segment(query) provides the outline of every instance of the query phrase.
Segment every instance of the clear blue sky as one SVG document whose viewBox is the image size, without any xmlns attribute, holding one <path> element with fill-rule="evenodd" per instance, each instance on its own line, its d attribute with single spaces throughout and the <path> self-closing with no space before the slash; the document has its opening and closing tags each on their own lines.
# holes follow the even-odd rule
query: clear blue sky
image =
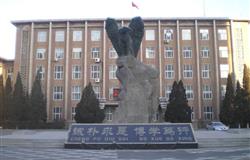
<svg viewBox="0 0 250 160">
<path fill-rule="evenodd" d="M 9 59 L 14 58 L 15 50 L 15 28 L 11 23 L 12 20 L 50 19 L 57 19 L 80 18 L 96 18 L 117 17 L 121 18 L 125 17 L 127 18 L 135 16 L 148 17 L 203 17 L 205 12 L 205 17 L 226 17 L 240 19 L 250 19 L 250 0 L 0 0 L 0 56 Z M 132 1 L 140 8 L 138 9 L 134 8 L 131 6 Z"/>
</svg>

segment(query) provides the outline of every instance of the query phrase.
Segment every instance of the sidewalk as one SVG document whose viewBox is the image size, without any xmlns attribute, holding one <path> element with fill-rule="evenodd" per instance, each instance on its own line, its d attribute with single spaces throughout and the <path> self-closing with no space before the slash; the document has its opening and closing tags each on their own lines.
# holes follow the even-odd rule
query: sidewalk
<svg viewBox="0 0 250 160">
<path fill-rule="evenodd" d="M 65 141 L 67 137 L 67 130 L 12 130 L 0 129 L 0 147 L 13 146 L 31 147 L 35 148 L 39 147 L 40 148 L 63 148 Z M 199 145 L 199 148 L 203 148 L 226 147 L 234 147 L 245 146 L 250 147 L 250 129 L 231 129 L 227 131 L 214 131 L 200 130 L 194 131 L 194 133 Z"/>
<path fill-rule="evenodd" d="M 230 129 L 227 131 L 215 131 L 199 130 L 194 132 L 198 142 L 199 146 L 199 148 L 207 148 L 226 147 L 244 147 L 242 146 L 250 147 L 250 129 Z"/>
</svg>

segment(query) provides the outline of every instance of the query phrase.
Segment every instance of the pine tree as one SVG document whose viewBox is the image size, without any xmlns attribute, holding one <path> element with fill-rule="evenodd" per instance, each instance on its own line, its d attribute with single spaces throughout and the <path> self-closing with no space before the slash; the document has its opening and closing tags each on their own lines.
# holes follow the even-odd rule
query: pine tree
<svg viewBox="0 0 250 160">
<path fill-rule="evenodd" d="M 11 120 L 10 116 L 11 118 L 12 110 L 12 88 L 11 79 L 9 75 L 8 77 L 5 84 L 4 93 L 4 101 L 5 109 L 6 117 L 5 115 L 6 121 L 10 121 Z"/>
<path fill-rule="evenodd" d="M 250 124 L 250 69 L 245 65 L 244 64 L 243 77 L 243 94 L 245 105 L 244 103 L 244 108 L 242 108 L 243 112 L 243 116 L 242 114 L 244 121 L 243 119 L 244 123 L 243 121 L 243 126 L 246 126 L 247 123 Z"/>
<path fill-rule="evenodd" d="M 46 102 L 45 97 L 42 91 L 40 76 L 40 75 L 39 71 L 38 71 L 34 82 L 32 88 L 30 98 L 30 104 L 31 116 L 30 114 L 31 121 L 32 121 L 36 123 L 43 122 L 45 122 L 47 118 L 46 107 Z"/>
<path fill-rule="evenodd" d="M 245 93 L 249 95 L 247 95 L 249 99 L 250 97 L 250 69 L 245 65 L 247 64 L 244 64 L 243 75 L 243 89 L 247 92 Z"/>
<path fill-rule="evenodd" d="M 14 87 L 13 96 L 13 100 L 12 111 L 13 113 L 11 118 L 14 123 L 18 124 L 20 122 L 24 122 L 28 120 L 29 118 L 29 112 L 27 104 L 27 100 L 23 89 L 23 86 L 21 78 L 20 73 L 18 73 L 17 76 L 16 82 Z"/>
<path fill-rule="evenodd" d="M 175 117 L 176 109 L 175 111 L 176 105 L 175 103 L 177 95 L 178 85 L 176 81 L 173 82 L 175 83 L 173 83 L 171 92 L 169 96 L 169 101 L 168 99 L 169 103 L 167 104 L 167 108 L 165 114 L 165 120 L 166 122 L 170 122 L 174 121 L 174 120 L 176 116 Z"/>
<path fill-rule="evenodd" d="M 233 121 L 234 117 L 233 119 L 234 113 L 234 100 L 235 98 L 234 93 L 234 89 L 233 85 L 232 78 L 231 74 L 229 74 L 227 79 L 227 83 L 225 97 L 223 100 L 222 105 L 221 107 L 219 116 L 221 121 L 225 124 L 228 125 L 233 125 L 234 122 Z"/>
<path fill-rule="evenodd" d="M 188 101 L 186 97 L 185 88 L 184 90 L 183 82 L 181 81 L 177 84 L 176 80 L 173 84 L 172 90 L 170 94 L 169 102 L 165 113 L 165 121 L 167 121 L 175 123 L 190 123 L 191 121 L 191 110 L 189 106 L 188 105 Z"/>
<path fill-rule="evenodd" d="M 6 116 L 4 101 L 4 90 L 3 81 L 3 77 L 4 76 L 0 75 L 0 126 L 4 126 L 3 125 L 5 121 L 5 114 Z"/>
<path fill-rule="evenodd" d="M 244 97 L 244 91 L 242 87 L 241 88 L 240 83 L 241 82 L 237 81 L 235 97 L 234 104 L 235 111 L 234 114 L 234 121 L 237 126 L 239 123 L 242 127 L 244 124 L 244 116 L 242 116 L 246 113 L 244 113 L 245 111 L 246 106 L 245 108 L 245 106 L 247 102 L 246 99 L 246 97 Z"/>
<path fill-rule="evenodd" d="M 77 123 L 100 123 L 104 120 L 105 116 L 104 112 L 99 106 L 99 101 L 96 97 L 96 95 L 92 87 L 91 83 L 89 83 L 84 89 L 82 93 L 82 96 L 80 101 L 77 105 L 76 109 L 76 113 L 75 117 L 74 117 Z"/>
</svg>

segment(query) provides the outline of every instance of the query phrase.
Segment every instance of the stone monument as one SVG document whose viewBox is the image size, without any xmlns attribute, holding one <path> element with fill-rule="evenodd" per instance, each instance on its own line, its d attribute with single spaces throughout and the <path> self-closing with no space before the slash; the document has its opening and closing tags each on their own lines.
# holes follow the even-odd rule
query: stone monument
<svg viewBox="0 0 250 160">
<path fill-rule="evenodd" d="M 140 46 L 144 33 L 144 23 L 140 17 L 134 17 L 131 21 L 128 27 L 123 27 L 119 28 L 115 20 L 110 18 L 106 19 L 106 31 L 118 55 L 118 58 L 116 62 L 117 66 L 116 76 L 121 83 L 121 90 L 119 96 L 119 105 L 114 114 L 113 123 L 146 123 L 155 122 L 155 118 L 158 108 L 159 104 L 158 100 L 159 86 L 159 80 L 158 82 L 159 73 L 156 68 L 144 64 L 137 59 L 137 57 Z"/>
<path fill-rule="evenodd" d="M 71 125 L 68 133 L 67 140 L 64 145 L 65 148 L 90 149 L 165 149 L 188 148 L 197 148 L 198 144 L 194 136 L 191 124 L 184 123 L 180 124 L 158 123 L 150 123 L 155 122 L 154 118 L 157 112 L 159 103 L 158 102 L 159 85 L 158 82 L 159 73 L 156 69 L 142 63 L 136 59 L 144 33 L 144 25 L 142 19 L 139 17 L 134 17 L 128 27 L 119 28 L 115 20 L 109 18 L 106 22 L 106 31 L 114 47 L 118 54 L 117 64 L 118 68 L 116 73 L 117 77 L 121 83 L 121 91 L 119 95 L 120 103 L 114 114 L 114 120 L 115 124 L 73 124 Z"/>
</svg>

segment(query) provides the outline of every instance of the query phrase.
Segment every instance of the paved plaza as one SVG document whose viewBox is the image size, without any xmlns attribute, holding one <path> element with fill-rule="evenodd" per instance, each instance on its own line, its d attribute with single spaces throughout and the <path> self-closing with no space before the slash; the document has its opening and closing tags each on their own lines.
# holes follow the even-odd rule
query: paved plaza
<svg viewBox="0 0 250 160">
<path fill-rule="evenodd" d="M 188 149 L 166 150 L 93 150 L 65 149 L 62 147 L 67 136 L 67 130 L 6 130 L 0 129 L 0 160 L 71 160 L 75 159 L 98 160 L 117 160 L 115 159 L 124 160 L 216 160 L 250 160 L 250 129 L 231 129 L 228 131 L 211 131 L 201 130 L 195 131 L 195 135 L 199 144 L 199 149 Z"/>
<path fill-rule="evenodd" d="M 250 150 L 248 147 L 218 148 L 210 149 L 212 148 L 194 149 L 188 149 L 182 150 L 184 149 L 172 150 L 82 150 L 60 149 L 32 148 L 3 147 L 5 148 L 1 148 L 0 155 L 0 160 L 71 160 L 75 159 L 92 160 L 118 160 L 116 159 L 123 160 L 250 160 Z"/>
</svg>

